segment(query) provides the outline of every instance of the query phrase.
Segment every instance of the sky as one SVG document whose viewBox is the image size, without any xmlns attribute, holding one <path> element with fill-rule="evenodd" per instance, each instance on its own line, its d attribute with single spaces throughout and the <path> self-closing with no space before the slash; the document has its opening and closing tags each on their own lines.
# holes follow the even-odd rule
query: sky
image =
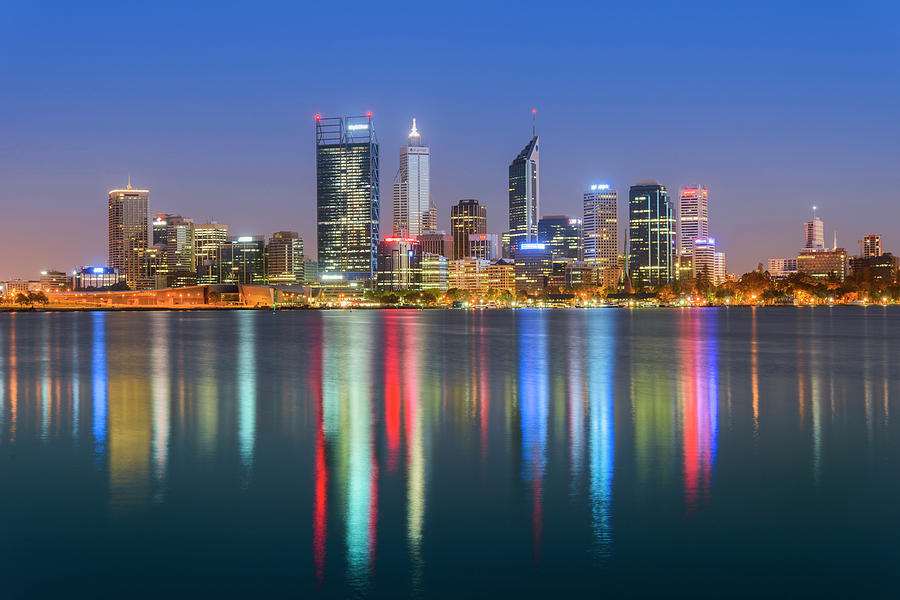
<svg viewBox="0 0 900 600">
<path fill-rule="evenodd" d="M 315 3 L 289 2 L 65 2 L 5 0 L 0 8 L 0 278 L 37 278 L 39 271 L 106 263 L 107 190 L 124 186 L 130 173 L 134 186 L 150 188 L 150 210 L 227 223 L 235 236 L 299 230 L 309 255 L 315 250 L 315 175 L 314 116 L 373 114 L 381 155 L 382 233 L 391 233 L 391 185 L 413 116 L 432 153 L 432 190 L 441 229 L 449 229 L 450 206 L 462 198 L 477 198 L 487 206 L 489 232 L 507 230 L 507 165 L 530 139 L 533 108 L 541 141 L 541 214 L 581 215 L 583 191 L 593 183 L 607 183 L 619 190 L 620 242 L 627 224 L 627 188 L 640 180 L 656 179 L 676 195 L 681 186 L 700 182 L 710 189 L 710 231 L 726 254 L 727 270 L 741 274 L 769 258 L 795 255 L 814 204 L 824 222 L 828 244 L 837 228 L 838 243 L 854 254 L 864 233 L 882 234 L 886 251 L 900 252 L 900 119 L 900 3 L 894 2 L 490 2 Z"/>
</svg>

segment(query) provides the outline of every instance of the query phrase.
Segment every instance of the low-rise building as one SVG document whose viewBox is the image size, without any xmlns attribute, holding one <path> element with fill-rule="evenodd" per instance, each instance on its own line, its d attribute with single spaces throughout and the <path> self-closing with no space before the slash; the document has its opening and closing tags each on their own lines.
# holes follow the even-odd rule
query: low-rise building
<svg viewBox="0 0 900 600">
<path fill-rule="evenodd" d="M 444 255 L 428 252 L 423 252 L 422 257 L 422 277 L 421 290 L 431 290 L 443 293 L 448 289 L 448 269 L 449 261 Z"/>
<path fill-rule="evenodd" d="M 895 282 L 897 269 L 897 260 L 895 256 L 890 253 L 880 254 L 850 259 L 849 264 L 850 272 L 853 277 L 860 281 L 868 281 L 873 283 L 888 284 Z"/>
<path fill-rule="evenodd" d="M 532 243 L 527 242 L 520 244 L 519 249 L 515 251 L 516 292 L 531 292 L 538 291 L 546 287 L 553 268 L 552 250 L 543 243 Z"/>
<path fill-rule="evenodd" d="M 813 248 L 800 250 L 797 259 L 797 269 L 799 273 L 807 274 L 814 279 L 823 280 L 833 277 L 838 281 L 843 281 L 847 275 L 847 251 L 843 248 L 836 248 L 832 250 Z"/>
<path fill-rule="evenodd" d="M 471 258 L 456 260 L 450 262 L 448 268 L 448 288 L 454 288 L 475 293 L 484 294 L 490 288 L 489 269 L 491 263 L 486 260 Z"/>
</svg>

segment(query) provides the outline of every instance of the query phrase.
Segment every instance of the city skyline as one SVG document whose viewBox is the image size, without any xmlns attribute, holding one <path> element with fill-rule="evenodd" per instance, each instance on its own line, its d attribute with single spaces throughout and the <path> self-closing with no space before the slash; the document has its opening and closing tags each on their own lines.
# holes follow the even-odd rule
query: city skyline
<svg viewBox="0 0 900 600">
<path fill-rule="evenodd" d="M 578 18 L 542 11 L 535 32 L 552 39 L 568 29 L 565 45 L 543 49 L 531 72 L 511 72 L 508 67 L 517 46 L 510 32 L 462 49 L 455 43 L 447 61 L 452 27 L 476 34 L 501 15 L 519 24 L 529 12 L 508 15 L 493 6 L 480 9 L 484 24 L 457 15 L 371 16 L 386 37 L 368 46 L 365 65 L 351 59 L 362 43 L 322 56 L 315 66 L 302 59 L 311 47 L 333 47 L 321 33 L 281 35 L 292 9 L 273 9 L 248 20 L 239 10 L 202 13 L 208 24 L 239 33 L 240 43 L 216 44 L 216 53 L 195 52 L 211 42 L 213 27 L 170 30 L 165 40 L 143 34 L 169 27 L 166 11 L 107 5 L 79 11 L 62 6 L 57 20 L 25 5 L 9 9 L 1 70 L 11 84 L 0 105 L 9 116 L 0 162 L 0 196 L 6 204 L 28 201 L 0 226 L 3 243 L 20 248 L 39 227 L 48 239 L 27 253 L 1 253 L 2 277 L 30 277 L 44 268 L 68 268 L 70 256 L 87 265 L 105 262 L 104 227 L 91 207 L 105 191 L 122 186 L 131 171 L 136 186 L 153 190 L 153 209 L 179 212 L 199 222 L 217 220 L 246 235 L 295 228 L 314 250 L 315 152 L 307 137 L 314 115 L 374 112 L 383 145 L 381 177 L 390 182 L 413 115 L 426 130 L 433 155 L 431 186 L 441 229 L 448 229 L 449 207 L 462 198 L 478 198 L 489 210 L 489 232 L 506 230 L 507 165 L 530 133 L 530 111 L 535 108 L 543 146 L 541 193 L 545 212 L 578 215 L 584 190 L 598 181 L 621 190 L 650 177 L 674 191 L 701 181 L 716 200 L 710 214 L 734 272 L 745 272 L 770 256 L 788 255 L 796 249 L 796 227 L 816 204 L 827 224 L 838 227 L 839 246 L 852 247 L 882 220 L 900 220 L 900 208 L 862 193 L 847 203 L 846 188 L 860 189 L 868 181 L 895 186 L 900 125 L 892 115 L 897 78 L 869 76 L 889 71 L 899 52 L 892 29 L 900 17 L 895 7 L 883 7 L 864 14 L 820 6 L 814 13 L 791 7 L 773 21 L 763 14 L 745 15 L 739 25 L 702 6 L 676 7 L 648 5 L 662 33 L 640 45 L 627 33 L 646 16 L 625 7 L 584 7 Z M 392 60 L 421 20 L 433 23 L 428 45 L 411 57 L 417 92 L 399 95 L 395 83 L 406 80 Z M 147 43 L 114 48 L 101 32 L 126 21 Z M 610 32 L 608 43 L 596 49 L 589 34 L 601 15 Z M 702 42 L 686 40 L 677 33 L 686 23 L 706 31 Z M 538 78 L 543 84 L 511 97 L 507 90 Z M 746 231 L 769 231 L 767 252 Z M 141 94 L 131 94 L 107 84 L 141 83 Z M 23 34 L 39 20 L 45 35 L 39 40 Z M 609 67 L 599 79 L 586 67 L 600 60 Z M 387 232 L 391 216 L 384 187 L 382 226 Z M 885 229 L 884 247 L 893 248 L 899 240 Z M 717 57 L 701 52 L 707 43 L 721 47 Z M 78 58 L 64 53 L 74 43 L 82 44 Z M 201 17 L 193 8 L 185 13 L 185 24 Z M 852 56 L 832 44 L 838 34 Z M 765 30 L 766 44 L 758 45 L 758 31 Z M 650 93 L 633 96 L 648 81 Z M 159 60 L 172 68 L 158 71 Z"/>
</svg>

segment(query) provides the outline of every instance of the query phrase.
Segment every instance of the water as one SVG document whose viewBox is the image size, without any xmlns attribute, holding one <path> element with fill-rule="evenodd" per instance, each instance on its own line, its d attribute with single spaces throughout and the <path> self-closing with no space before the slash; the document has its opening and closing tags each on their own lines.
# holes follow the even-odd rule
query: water
<svg viewBox="0 0 900 600">
<path fill-rule="evenodd" d="M 504 596 L 893 596 L 900 581 L 900 468 L 898 340 L 900 309 L 875 307 L 785 309 L 382 311 L 75 313 L 0 315 L 0 565 L 3 597 L 67 594 L 101 596 Z"/>
</svg>

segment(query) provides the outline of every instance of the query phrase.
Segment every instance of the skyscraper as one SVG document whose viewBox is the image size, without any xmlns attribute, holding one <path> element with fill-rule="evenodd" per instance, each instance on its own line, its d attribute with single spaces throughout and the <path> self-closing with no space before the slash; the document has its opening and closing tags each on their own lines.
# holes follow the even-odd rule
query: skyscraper
<svg viewBox="0 0 900 600">
<path fill-rule="evenodd" d="M 822 221 L 819 217 L 814 216 L 813 220 L 805 223 L 804 227 L 805 241 L 804 249 L 810 249 L 819 248 L 824 249 L 824 226 Z"/>
<path fill-rule="evenodd" d="M 149 190 L 138 190 L 131 188 L 130 177 L 126 188 L 110 190 L 108 196 L 108 266 L 117 270 L 124 278 L 129 287 L 135 289 L 142 274 L 143 259 L 145 251 L 148 247 L 149 227 Z"/>
<path fill-rule="evenodd" d="M 554 257 L 576 260 L 582 260 L 582 231 L 583 223 L 581 219 L 571 217 L 567 215 L 545 215 L 540 220 L 538 226 L 538 241 L 547 245 Z"/>
<path fill-rule="evenodd" d="M 583 243 L 583 260 L 598 271 L 600 284 L 604 287 L 614 285 L 619 276 L 618 263 L 618 250 L 617 191 L 606 184 L 594 184 L 584 194 Z"/>
<path fill-rule="evenodd" d="M 701 238 L 705 239 L 709 237 L 708 215 L 708 191 L 706 187 L 701 185 L 692 185 L 682 188 L 680 196 L 679 211 L 680 233 L 680 255 L 688 256 L 692 255 L 694 240 Z"/>
<path fill-rule="evenodd" d="M 317 232 L 318 260 L 320 277 L 330 279 L 374 281 L 377 264 L 376 256 L 379 239 L 379 188 L 378 145 L 370 112 L 363 117 L 316 118 L 317 180 Z"/>
<path fill-rule="evenodd" d="M 432 217 L 434 210 L 430 195 L 430 148 L 422 142 L 415 118 L 408 139 L 408 145 L 400 150 L 400 165 L 393 184 L 393 229 L 395 237 L 414 237 L 437 228 Z"/>
<path fill-rule="evenodd" d="M 486 226 L 486 207 L 480 205 L 477 199 L 463 199 L 451 208 L 451 232 L 453 243 L 453 259 L 458 260 L 470 256 L 469 234 L 478 234 L 487 233 Z"/>
<path fill-rule="evenodd" d="M 861 249 L 861 258 L 878 257 L 883 254 L 881 235 L 870 234 L 863 237 L 864 238 L 860 241 Z"/>
<path fill-rule="evenodd" d="M 227 242 L 228 236 L 228 228 L 226 224 L 210 223 L 195 225 L 195 261 L 198 284 L 212 284 L 218 282 L 217 259 L 219 246 Z"/>
<path fill-rule="evenodd" d="M 660 285 L 674 280 L 676 226 L 676 219 L 665 187 L 654 181 L 643 181 L 630 188 L 629 199 L 629 252 L 628 267 L 632 282 L 635 287 Z"/>
<path fill-rule="evenodd" d="M 691 244 L 693 275 L 694 280 L 703 275 L 707 282 L 718 285 L 719 281 L 716 281 L 716 241 L 712 238 L 704 237 L 694 239 Z"/>
<path fill-rule="evenodd" d="M 281 231 L 273 234 L 267 245 L 267 264 L 268 282 L 276 284 L 282 284 L 295 285 L 305 280 L 304 279 L 303 241 L 297 232 Z"/>
<path fill-rule="evenodd" d="M 517 249 L 522 242 L 536 242 L 538 237 L 539 191 L 539 137 L 535 135 L 509 166 L 509 231 L 510 245 L 513 252 Z"/>
<path fill-rule="evenodd" d="M 264 236 L 242 236 L 235 238 L 231 238 L 225 243 L 219 246 L 218 253 L 218 269 L 220 283 L 265 284 L 267 279 L 265 253 L 265 241 Z"/>
<path fill-rule="evenodd" d="M 195 228 L 193 220 L 179 215 L 168 215 L 166 229 L 166 246 L 165 258 L 167 274 L 186 271 L 195 272 Z"/>
</svg>

